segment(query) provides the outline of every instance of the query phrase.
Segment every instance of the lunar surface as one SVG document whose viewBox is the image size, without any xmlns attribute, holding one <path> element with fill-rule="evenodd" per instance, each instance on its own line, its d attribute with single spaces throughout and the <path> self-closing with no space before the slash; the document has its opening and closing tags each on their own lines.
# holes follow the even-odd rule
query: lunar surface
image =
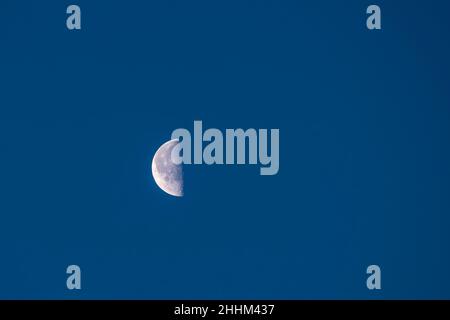
<svg viewBox="0 0 450 320">
<path fill-rule="evenodd" d="M 182 164 L 178 165 L 173 163 L 171 157 L 172 149 L 179 143 L 177 139 L 171 140 L 165 143 L 158 149 L 153 158 L 152 163 L 152 174 L 154 179 L 156 183 L 162 190 L 171 195 L 180 197 L 184 195 L 183 171 Z"/>
</svg>

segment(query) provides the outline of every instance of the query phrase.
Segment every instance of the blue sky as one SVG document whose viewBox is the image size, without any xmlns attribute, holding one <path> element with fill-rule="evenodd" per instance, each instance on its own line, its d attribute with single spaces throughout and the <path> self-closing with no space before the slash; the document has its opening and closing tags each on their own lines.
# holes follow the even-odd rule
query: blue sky
<svg viewBox="0 0 450 320">
<path fill-rule="evenodd" d="M 124 299 L 243 298 L 289 299 L 318 298 L 450 298 L 449 256 L 450 192 L 449 113 L 450 55 L 448 5 L 447 1 L 377 1 L 382 10 L 382 31 L 367 31 L 365 11 L 369 1 L 338 1 L 77 1 L 82 11 L 82 31 L 68 31 L 65 25 L 67 1 L 2 1 L 0 5 L 1 48 L 0 53 L 0 298 L 120 298 Z M 151 176 L 151 158 L 175 128 L 192 128 L 194 120 L 202 120 L 204 128 L 280 128 L 280 170 L 276 176 L 259 176 L 259 166 L 186 166 L 184 198 L 170 197 L 157 187 Z M 67 291 L 65 268 L 72 263 L 82 267 L 82 291 Z M 382 269 L 382 291 L 366 290 L 366 268 L 375 263 Z"/>
</svg>

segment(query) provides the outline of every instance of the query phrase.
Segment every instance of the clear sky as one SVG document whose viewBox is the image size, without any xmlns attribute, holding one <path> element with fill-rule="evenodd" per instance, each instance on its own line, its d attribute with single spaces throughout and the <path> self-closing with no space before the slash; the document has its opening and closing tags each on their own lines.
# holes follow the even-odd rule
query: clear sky
<svg viewBox="0 0 450 320">
<path fill-rule="evenodd" d="M 382 8 L 382 30 L 368 31 L 365 10 L 372 1 L 247 1 L 177 1 L 41 1 L 1 0 L 0 11 L 0 298 L 159 298 L 252 298 L 281 299 L 312 298 L 450 298 L 450 151 L 450 48 L 449 1 L 375 1 Z M 260 176 L 258 165 L 222 166 L 193 165 L 185 167 L 184 198 L 172 197 L 160 190 L 151 177 L 151 161 L 155 152 L 177 127 L 192 130 L 194 120 L 202 120 L 205 128 L 280 128 L 280 172 L 275 176 Z M 66 266 L 77 263 L 82 269 L 82 291 L 66 290 Z M 75 2 L 82 9 L 82 30 L 66 30 L 66 7 Z M 382 291 L 366 290 L 366 268 L 375 263 L 382 269 Z"/>
</svg>

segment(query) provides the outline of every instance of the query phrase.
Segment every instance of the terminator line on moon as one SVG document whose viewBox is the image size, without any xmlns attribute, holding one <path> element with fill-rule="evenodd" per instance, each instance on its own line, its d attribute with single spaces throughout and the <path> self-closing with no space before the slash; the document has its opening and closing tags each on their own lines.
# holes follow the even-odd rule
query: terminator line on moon
<svg viewBox="0 0 450 320">
<path fill-rule="evenodd" d="M 155 181 L 158 186 L 164 191 L 169 194 L 173 196 L 182 197 L 184 193 L 183 171 L 182 164 L 177 165 L 173 163 L 171 157 L 171 153 L 173 149 L 179 142 L 176 138 L 165 143 L 158 149 L 153 158 L 152 163 L 152 174 Z"/>
</svg>

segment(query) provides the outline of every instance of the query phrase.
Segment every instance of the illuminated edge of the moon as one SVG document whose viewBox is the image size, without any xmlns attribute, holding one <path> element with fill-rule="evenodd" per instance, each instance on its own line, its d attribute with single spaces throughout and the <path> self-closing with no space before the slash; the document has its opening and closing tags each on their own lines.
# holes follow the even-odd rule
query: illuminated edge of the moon
<svg viewBox="0 0 450 320">
<path fill-rule="evenodd" d="M 156 167 L 155 160 L 155 159 L 158 155 L 160 151 L 164 146 L 173 142 L 178 142 L 178 140 L 177 139 L 173 139 L 166 142 L 160 146 L 153 156 L 151 169 L 154 180 L 160 189 L 167 193 L 167 194 L 178 197 L 183 197 L 184 195 L 184 185 L 178 193 L 171 190 L 170 185 L 167 184 L 164 180 L 160 179 L 159 174 Z M 184 180 L 183 183 L 184 184 Z"/>
</svg>

